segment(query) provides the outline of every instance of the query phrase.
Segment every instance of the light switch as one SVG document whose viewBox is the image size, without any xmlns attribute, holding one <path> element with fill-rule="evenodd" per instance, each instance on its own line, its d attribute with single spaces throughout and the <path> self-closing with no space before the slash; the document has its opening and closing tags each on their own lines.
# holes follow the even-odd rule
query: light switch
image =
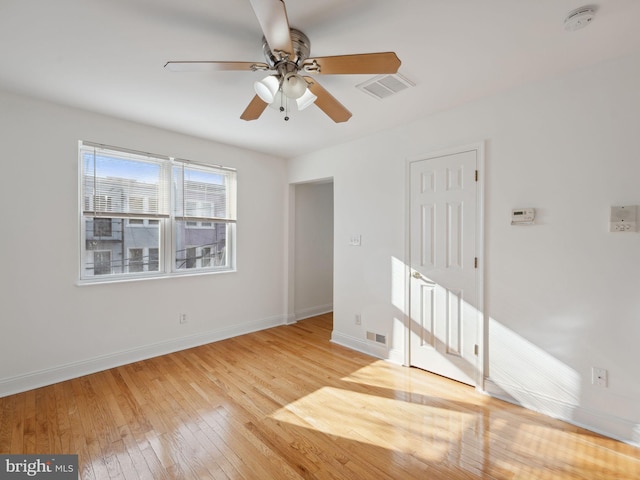
<svg viewBox="0 0 640 480">
<path fill-rule="evenodd" d="M 349 243 L 350 246 L 361 246 L 361 235 L 359 234 L 355 234 L 350 236 Z"/>
</svg>

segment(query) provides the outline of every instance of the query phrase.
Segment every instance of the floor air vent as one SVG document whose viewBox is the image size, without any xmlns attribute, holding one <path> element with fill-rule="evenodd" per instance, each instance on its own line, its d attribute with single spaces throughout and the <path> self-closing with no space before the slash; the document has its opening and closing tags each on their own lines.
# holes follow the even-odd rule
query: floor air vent
<svg viewBox="0 0 640 480">
<path fill-rule="evenodd" d="M 356 85 L 357 88 L 374 97 L 380 100 L 386 98 L 415 85 L 400 74 L 387 74 L 383 75 L 380 75 L 366 82 Z"/>
<path fill-rule="evenodd" d="M 381 334 L 379 334 L 372 332 L 367 331 L 367 339 L 378 343 L 386 345 L 386 336 Z"/>
</svg>

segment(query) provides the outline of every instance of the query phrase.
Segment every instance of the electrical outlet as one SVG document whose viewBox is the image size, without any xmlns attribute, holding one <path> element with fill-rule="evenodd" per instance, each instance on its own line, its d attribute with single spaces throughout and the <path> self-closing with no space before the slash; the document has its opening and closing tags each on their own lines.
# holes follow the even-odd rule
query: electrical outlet
<svg viewBox="0 0 640 480">
<path fill-rule="evenodd" d="M 355 324 L 357 325 L 361 325 L 362 321 L 361 320 L 361 316 L 360 314 L 356 314 L 355 317 Z"/>
<path fill-rule="evenodd" d="M 592 367 L 592 384 L 597 386 L 606 388 L 607 386 L 608 374 L 606 369 L 596 367 Z"/>
<path fill-rule="evenodd" d="M 186 313 L 183 313 L 179 314 L 179 323 L 182 324 L 186 324 L 187 322 L 187 315 Z"/>
<path fill-rule="evenodd" d="M 349 241 L 349 245 L 352 246 L 361 246 L 362 239 L 360 234 L 354 234 L 350 236 Z"/>
</svg>

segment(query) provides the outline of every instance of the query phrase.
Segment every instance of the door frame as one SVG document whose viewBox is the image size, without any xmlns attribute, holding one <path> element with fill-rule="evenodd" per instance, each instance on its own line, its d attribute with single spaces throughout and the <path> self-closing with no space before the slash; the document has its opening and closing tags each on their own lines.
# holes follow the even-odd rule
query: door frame
<svg viewBox="0 0 640 480">
<path fill-rule="evenodd" d="M 294 324 L 303 319 L 333 311 L 333 299 L 335 296 L 335 289 L 332 290 L 332 298 L 330 310 L 326 310 L 310 309 L 301 315 L 295 308 L 296 304 L 296 246 L 300 244 L 299 239 L 296 234 L 296 209 L 298 204 L 298 200 L 296 196 L 297 187 L 301 185 L 307 185 L 332 183 L 333 187 L 333 203 L 334 207 L 331 213 L 333 220 L 333 235 L 331 240 L 333 244 L 332 269 L 335 273 L 335 188 L 334 177 L 330 176 L 289 183 L 287 193 L 287 218 L 286 253 L 286 268 L 285 266 L 286 278 L 285 303 L 286 311 L 284 323 L 288 325 Z M 332 279 L 335 285 L 334 274 L 332 272 Z"/>
<path fill-rule="evenodd" d="M 487 257 L 485 249 L 484 226 L 485 222 L 484 209 L 485 161 L 485 140 L 474 143 L 432 151 L 419 155 L 406 158 L 405 167 L 405 277 L 405 336 L 404 340 L 405 350 L 404 365 L 408 367 L 411 365 L 411 349 L 410 345 L 411 323 L 411 290 L 410 286 L 411 262 L 411 164 L 417 162 L 470 151 L 476 151 L 478 176 L 477 189 L 476 251 L 478 255 L 478 266 L 476 274 L 478 306 L 478 358 L 475 385 L 476 390 L 484 390 L 485 373 L 488 369 L 488 317 L 485 312 L 485 296 L 486 292 L 485 283 L 485 276 L 487 261 Z"/>
</svg>

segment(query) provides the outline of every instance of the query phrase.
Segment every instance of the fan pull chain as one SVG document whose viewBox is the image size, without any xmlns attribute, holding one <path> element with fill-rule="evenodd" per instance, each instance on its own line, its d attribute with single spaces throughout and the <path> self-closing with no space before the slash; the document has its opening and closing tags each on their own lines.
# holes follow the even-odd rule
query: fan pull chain
<svg viewBox="0 0 640 480">
<path fill-rule="evenodd" d="M 279 108 L 280 112 L 284 112 L 285 116 L 284 115 L 284 120 L 287 121 L 290 119 L 289 115 L 288 102 L 288 98 L 283 94 L 281 94 L 280 98 L 281 104 Z"/>
<path fill-rule="evenodd" d="M 288 111 L 288 99 L 284 94 L 282 91 L 282 86 L 280 86 L 279 90 L 280 96 L 280 100 L 281 106 L 280 104 L 279 110 L 280 112 L 284 112 L 285 115 L 284 120 L 287 121 L 289 120 Z"/>
<path fill-rule="evenodd" d="M 281 113 L 285 111 L 284 103 L 286 100 L 286 98 L 281 89 L 280 90 L 280 102 L 281 104 L 279 109 Z"/>
</svg>

